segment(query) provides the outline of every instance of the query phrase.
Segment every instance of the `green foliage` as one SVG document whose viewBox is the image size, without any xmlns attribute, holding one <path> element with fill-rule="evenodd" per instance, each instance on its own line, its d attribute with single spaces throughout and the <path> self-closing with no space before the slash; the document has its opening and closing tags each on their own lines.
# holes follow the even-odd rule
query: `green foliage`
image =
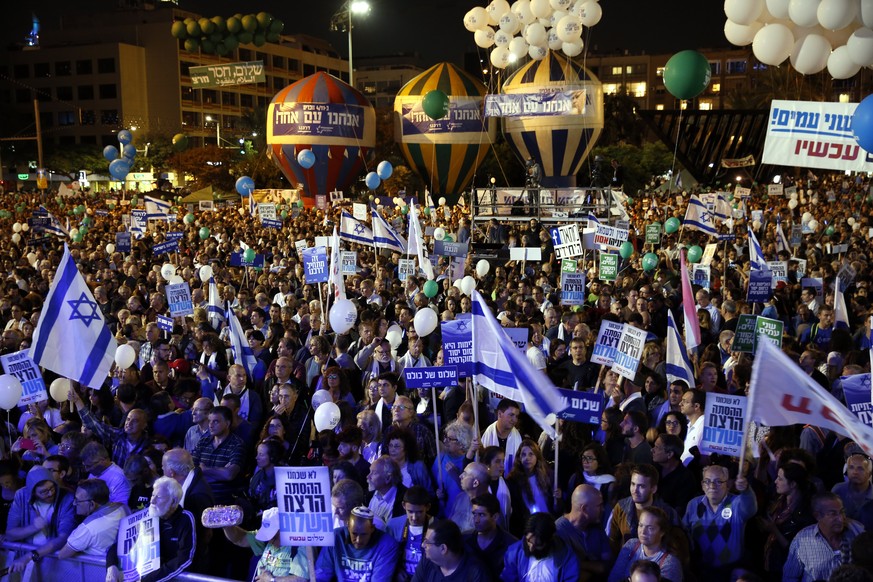
<svg viewBox="0 0 873 582">
<path fill-rule="evenodd" d="M 596 147 L 590 155 L 591 160 L 596 155 L 602 155 L 608 162 L 613 159 L 617 159 L 624 169 L 624 192 L 631 195 L 644 188 L 654 175 L 663 174 L 670 170 L 673 162 L 673 155 L 662 142 L 647 143 L 639 147 L 631 145 L 614 145 L 603 147 Z M 606 172 L 612 172 L 608 168 Z"/>
<path fill-rule="evenodd" d="M 108 173 L 108 161 L 102 156 L 102 147 L 82 144 L 70 145 L 46 144 L 45 161 L 46 167 L 56 172 L 62 173 L 74 178 L 80 170 L 104 174 Z"/>
<path fill-rule="evenodd" d="M 645 123 L 637 113 L 637 102 L 625 92 L 616 94 L 604 95 L 604 128 L 597 143 L 605 146 L 623 143 L 642 146 L 647 131 Z"/>
</svg>

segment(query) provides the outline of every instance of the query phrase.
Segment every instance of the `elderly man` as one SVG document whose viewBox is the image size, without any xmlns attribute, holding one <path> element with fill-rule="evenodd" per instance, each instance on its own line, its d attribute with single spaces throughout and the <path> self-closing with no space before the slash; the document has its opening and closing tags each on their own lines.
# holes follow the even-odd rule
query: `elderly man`
<svg viewBox="0 0 873 582">
<path fill-rule="evenodd" d="M 406 514 L 402 504 L 406 489 L 402 484 L 402 478 L 399 466 L 388 455 L 383 455 L 373 462 L 367 479 L 370 490 L 366 498 L 367 505 L 374 515 L 387 524 L 391 518 Z"/>
<path fill-rule="evenodd" d="M 418 421 L 415 406 L 409 397 L 397 395 L 391 408 L 391 414 L 393 422 L 390 426 L 411 431 L 415 436 L 419 457 L 426 467 L 430 467 L 436 457 L 436 445 L 433 429 L 426 426 Z M 383 436 L 382 450 L 388 450 L 387 434 L 390 427 L 384 427 Z"/>
<path fill-rule="evenodd" d="M 460 487 L 464 494 L 455 496 L 446 511 L 447 517 L 456 523 L 461 530 L 462 534 L 467 535 L 475 530 L 472 512 L 472 500 L 477 497 L 489 493 L 490 478 L 488 469 L 484 464 L 473 462 L 466 465 L 460 476 Z"/>
<path fill-rule="evenodd" d="M 191 409 L 193 425 L 187 431 L 184 441 L 184 448 L 190 453 L 194 451 L 198 442 L 205 436 L 209 434 L 209 421 L 208 416 L 214 405 L 212 400 L 208 398 L 202 397 L 194 401 Z"/>
<path fill-rule="evenodd" d="M 176 577 L 191 565 L 195 554 L 195 525 L 193 515 L 179 506 L 182 495 L 182 488 L 175 480 L 165 477 L 155 480 L 149 511 L 150 516 L 159 518 L 161 564 L 159 569 L 141 578 L 141 582 L 156 582 L 168 580 Z M 107 553 L 107 582 L 123 582 L 124 574 L 118 567 L 117 545 L 113 544 Z"/>
<path fill-rule="evenodd" d="M 75 406 L 84 425 L 96 435 L 101 441 L 110 445 L 112 452 L 112 462 L 122 468 L 128 457 L 134 454 L 142 454 L 152 444 L 147 432 L 148 424 L 148 417 L 145 411 L 135 408 L 129 411 L 125 420 L 123 428 L 116 428 L 98 420 L 94 417 L 75 388 L 70 388 L 68 395 L 70 400 Z"/>
<path fill-rule="evenodd" d="M 81 456 L 84 470 L 89 473 L 88 478 L 97 478 L 107 483 L 110 493 L 110 501 L 123 504 L 127 504 L 129 500 L 131 489 L 122 469 L 110 460 L 109 455 L 104 446 L 96 442 L 91 442 L 82 449 Z"/>
<path fill-rule="evenodd" d="M 164 476 L 176 480 L 182 487 L 183 492 L 180 505 L 194 516 L 196 524 L 196 540 L 197 546 L 192 571 L 200 573 L 206 573 L 208 546 L 213 531 L 202 526 L 201 518 L 204 510 L 215 505 L 213 493 L 200 468 L 195 466 L 190 453 L 184 449 L 176 448 L 164 453 L 162 459 L 162 471 Z"/>
<path fill-rule="evenodd" d="M 398 559 L 399 546 L 390 535 L 376 529 L 373 522 L 375 515 L 366 507 L 361 506 L 352 509 L 347 525 L 336 529 L 333 546 L 323 548 L 316 561 L 316 581 L 325 582 L 356 580 L 387 581 L 392 579 Z"/>
<path fill-rule="evenodd" d="M 109 489 L 104 481 L 97 479 L 88 479 L 79 483 L 73 501 L 76 514 L 84 520 L 69 536 L 65 545 L 58 553 L 59 559 L 66 559 L 78 554 L 104 556 L 109 547 L 116 543 L 120 521 L 129 514 L 129 508 L 124 504 L 109 502 Z"/>
</svg>

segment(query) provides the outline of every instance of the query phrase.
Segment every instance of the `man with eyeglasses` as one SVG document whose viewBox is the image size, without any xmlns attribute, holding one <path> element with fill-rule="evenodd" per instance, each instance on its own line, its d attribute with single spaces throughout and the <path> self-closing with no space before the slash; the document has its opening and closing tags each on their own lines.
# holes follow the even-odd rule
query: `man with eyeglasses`
<svg viewBox="0 0 873 582">
<path fill-rule="evenodd" d="M 492 579 L 484 565 L 466 549 L 460 530 L 456 524 L 449 520 L 441 520 L 427 530 L 421 545 L 424 554 L 412 582 L 485 582 Z"/>
<path fill-rule="evenodd" d="M 683 526 L 694 549 L 692 567 L 701 580 L 726 580 L 733 570 L 741 565 L 744 555 L 744 534 L 746 523 L 757 513 L 757 501 L 744 476 L 738 475 L 733 483 L 739 494 L 730 492 L 730 473 L 727 467 L 711 465 L 704 469 L 702 483 L 704 494 L 691 500 L 687 506 L 683 520 Z"/>
<path fill-rule="evenodd" d="M 436 457 L 436 448 L 435 435 L 432 429 L 418 421 L 414 405 L 411 399 L 405 396 L 397 395 L 391 408 L 391 414 L 393 421 L 390 426 L 409 430 L 414 434 L 419 455 L 426 467 L 430 467 Z M 383 431 L 384 437 L 381 450 L 388 450 L 388 426 Z"/>
<path fill-rule="evenodd" d="M 840 497 L 830 491 L 814 495 L 811 504 L 816 523 L 801 530 L 790 543 L 788 558 L 783 569 L 783 582 L 804 582 L 818 580 L 827 580 L 840 565 L 849 563 L 851 558 L 851 546 L 853 541 L 863 530 L 863 525 L 847 517 Z"/>
<path fill-rule="evenodd" d="M 696 485 L 696 481 L 691 471 L 681 463 L 680 458 L 684 448 L 684 442 L 677 436 L 665 433 L 658 436 L 652 449 L 653 462 L 660 472 L 659 482 L 660 496 L 662 500 L 673 508 L 682 517 L 689 501 L 702 492 Z"/>
<path fill-rule="evenodd" d="M 104 481 L 97 479 L 87 479 L 78 484 L 73 501 L 76 514 L 84 520 L 69 536 L 65 545 L 57 554 L 60 559 L 70 558 L 78 554 L 97 556 L 104 556 L 107 549 L 116 542 L 120 521 L 130 513 L 127 505 L 109 502 L 109 489 Z"/>
</svg>

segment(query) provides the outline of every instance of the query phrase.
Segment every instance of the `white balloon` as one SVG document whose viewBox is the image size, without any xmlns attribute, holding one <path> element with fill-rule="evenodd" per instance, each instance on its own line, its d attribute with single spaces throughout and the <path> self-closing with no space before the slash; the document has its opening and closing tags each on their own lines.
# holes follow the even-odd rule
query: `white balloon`
<svg viewBox="0 0 873 582">
<path fill-rule="evenodd" d="M 510 11 L 502 15 L 498 24 L 501 30 L 510 35 L 516 34 L 520 29 L 522 25 L 517 15 L 514 12 Z"/>
<path fill-rule="evenodd" d="M 341 417 L 339 406 L 332 402 L 325 402 L 315 410 L 313 418 L 317 431 L 332 430 L 339 424 Z"/>
<path fill-rule="evenodd" d="M 440 227 L 436 227 L 433 232 L 434 241 L 435 240 L 442 240 L 445 236 L 446 232 L 444 228 Z"/>
<path fill-rule="evenodd" d="M 861 66 L 851 60 L 847 46 L 839 46 L 831 54 L 828 60 L 827 67 L 829 74 L 835 79 L 847 79 L 852 77 L 858 73 Z"/>
<path fill-rule="evenodd" d="M 574 57 L 582 53 L 584 46 L 580 38 L 580 40 L 574 43 L 566 42 L 563 43 L 561 49 L 564 54 L 569 57 Z"/>
<path fill-rule="evenodd" d="M 540 61 L 544 59 L 548 53 L 548 50 L 544 47 L 537 46 L 531 45 L 528 50 L 528 54 L 532 60 L 536 61 Z"/>
<path fill-rule="evenodd" d="M 549 28 L 555 28 L 558 22 L 563 18 L 569 14 L 563 10 L 555 10 L 552 14 L 549 19 Z"/>
<path fill-rule="evenodd" d="M 598 24 L 602 17 L 602 8 L 596 1 L 590 0 L 584 3 L 580 8 L 579 12 L 580 19 L 583 25 L 588 27 L 592 27 Z"/>
<path fill-rule="evenodd" d="M 162 265 L 160 272 L 161 275 L 165 280 L 169 280 L 172 276 L 176 274 L 176 268 L 172 263 L 166 263 Z"/>
<path fill-rule="evenodd" d="M 492 0 L 487 9 L 490 15 L 495 21 L 499 21 L 502 15 L 510 11 L 510 3 L 506 0 Z"/>
<path fill-rule="evenodd" d="M 799 26 L 804 27 L 810 27 L 818 25 L 817 9 L 821 0 L 790 0 L 789 5 L 789 16 L 790 20 Z"/>
<path fill-rule="evenodd" d="M 795 199 L 790 199 L 788 203 L 788 207 L 792 210 L 796 208 L 798 205 L 798 201 Z"/>
<path fill-rule="evenodd" d="M 322 389 L 317 389 L 313 394 L 311 401 L 311 405 L 314 410 L 317 410 L 321 405 L 329 402 L 332 403 L 333 401 L 331 394 L 328 390 Z"/>
<path fill-rule="evenodd" d="M 863 67 L 873 65 L 873 30 L 867 27 L 863 27 L 855 30 L 846 43 L 850 58 L 857 64 Z"/>
<path fill-rule="evenodd" d="M 50 384 L 49 391 L 50 395 L 56 402 L 61 403 L 67 401 L 69 398 L 69 392 L 72 387 L 72 382 L 66 378 L 57 378 Z"/>
<path fill-rule="evenodd" d="M 794 40 L 792 32 L 784 24 L 769 24 L 758 31 L 752 44 L 753 52 L 756 58 L 763 63 L 772 66 L 778 66 L 788 58 L 794 46 Z"/>
<path fill-rule="evenodd" d="M 529 45 L 536 46 L 544 46 L 544 44 L 547 40 L 548 34 L 545 27 L 538 21 L 527 26 L 525 34 L 525 39 Z"/>
<path fill-rule="evenodd" d="M 823 70 L 827 65 L 829 57 L 831 53 L 831 46 L 825 37 L 817 34 L 810 34 L 795 42 L 790 58 L 791 65 L 800 73 L 804 75 L 816 74 Z"/>
<path fill-rule="evenodd" d="M 572 0 L 550 0 L 550 6 L 555 10 L 567 11 L 573 3 Z"/>
<path fill-rule="evenodd" d="M 859 13 L 860 21 L 865 27 L 873 29 L 873 0 L 861 0 Z"/>
<path fill-rule="evenodd" d="M 851 226 L 854 226 L 855 222 L 856 224 L 856 220 L 854 217 L 850 217 L 847 219 L 847 223 Z"/>
<path fill-rule="evenodd" d="M 857 222 L 856 223 L 852 225 L 852 228 L 853 232 L 857 232 L 860 230 L 861 224 Z"/>
<path fill-rule="evenodd" d="M 804 212 L 801 218 L 801 222 L 802 224 L 806 224 L 810 222 L 813 218 L 811 213 L 807 211 L 808 212 Z"/>
<path fill-rule="evenodd" d="M 416 312 L 413 322 L 414 328 L 417 334 L 421 337 L 425 337 L 432 333 L 436 328 L 438 324 L 438 316 L 432 308 L 428 307 L 424 307 Z"/>
<path fill-rule="evenodd" d="M 26 223 L 22 223 L 21 228 L 22 232 L 28 232 L 29 230 L 29 225 Z"/>
<path fill-rule="evenodd" d="M 438 201 L 439 206 L 445 206 L 446 204 L 446 198 L 444 197 L 440 197 Z"/>
<path fill-rule="evenodd" d="M 23 388 L 20 381 L 15 375 L 9 374 L 4 374 L 0 376 L 0 407 L 8 411 L 17 406 L 23 392 Z"/>
<path fill-rule="evenodd" d="M 548 33 L 548 46 L 550 50 L 558 50 L 562 47 L 563 41 L 557 36 L 557 32 L 553 29 L 550 29 Z"/>
<path fill-rule="evenodd" d="M 499 30 L 495 32 L 493 40 L 494 40 L 494 44 L 498 47 L 508 47 L 509 44 L 513 36 L 509 34 L 502 30 Z"/>
<path fill-rule="evenodd" d="M 118 367 L 122 369 L 128 369 L 135 361 L 137 355 L 133 347 L 127 344 L 122 344 L 117 347 L 115 355 L 115 362 Z"/>
<path fill-rule="evenodd" d="M 518 18 L 521 24 L 526 25 L 534 21 L 535 18 L 531 11 L 530 4 L 530 0 L 516 0 L 516 2 L 512 5 L 511 10 Z"/>
<path fill-rule="evenodd" d="M 789 6 L 790 0 L 766 0 L 765 5 L 767 11 L 775 18 L 784 20 L 789 18 Z"/>
<path fill-rule="evenodd" d="M 22 225 L 18 222 L 17 222 L 12 225 L 12 229 L 14 233 L 20 233 L 22 229 Z"/>
<path fill-rule="evenodd" d="M 168 283 L 173 284 L 177 284 L 185 282 L 181 275 L 175 274 L 169 278 Z"/>
<path fill-rule="evenodd" d="M 329 311 L 329 320 L 332 330 L 338 334 L 343 334 L 349 331 L 354 325 L 357 319 L 357 309 L 354 303 L 347 299 L 338 299 L 331 307 Z"/>
<path fill-rule="evenodd" d="M 213 268 L 209 265 L 204 265 L 200 267 L 198 272 L 200 279 L 204 282 L 208 282 L 213 275 Z"/>
<path fill-rule="evenodd" d="M 476 271 L 477 275 L 481 278 L 485 276 L 490 270 L 490 263 L 485 259 L 480 259 L 476 265 Z"/>
<path fill-rule="evenodd" d="M 530 4 L 530 8 L 532 15 L 536 18 L 547 18 L 551 15 L 552 9 L 549 0 L 531 0 Z"/>
<path fill-rule="evenodd" d="M 69 235 L 71 239 L 76 238 L 79 233 L 79 229 L 77 228 L 73 228 L 69 230 Z"/>
<path fill-rule="evenodd" d="M 724 12 L 729 20 L 742 25 L 749 25 L 756 20 L 761 14 L 764 8 L 764 0 L 725 0 L 724 5 Z"/>
<path fill-rule="evenodd" d="M 475 288 L 476 284 L 476 280 L 472 276 L 468 275 L 461 279 L 460 288 L 463 294 L 470 296 Z"/>
<path fill-rule="evenodd" d="M 810 220 L 808 224 L 809 228 L 813 230 L 813 231 L 817 231 L 819 224 L 815 219 L 811 220 Z"/>
<path fill-rule="evenodd" d="M 754 222 L 753 220 L 752 226 L 754 230 L 758 230 L 760 229 L 762 224 L 760 221 L 756 220 Z"/>
<path fill-rule="evenodd" d="M 746 46 L 752 43 L 757 32 L 762 28 L 763 24 L 756 21 L 749 25 L 741 25 L 729 20 L 725 24 L 724 32 L 726 39 L 732 44 L 736 46 Z"/>
<path fill-rule="evenodd" d="M 465 26 L 474 31 L 487 26 L 488 22 L 488 11 L 483 7 L 474 7 L 467 15 L 464 20 Z"/>
<path fill-rule="evenodd" d="M 477 29 L 477 24 L 473 16 L 473 10 L 469 10 L 465 15 L 463 19 L 463 24 L 465 28 L 470 32 L 475 32 Z"/>
<path fill-rule="evenodd" d="M 13 243 L 17 244 L 20 243 L 21 239 L 21 235 L 18 233 L 14 233 L 11 238 Z"/>
<path fill-rule="evenodd" d="M 108 243 L 105 248 L 106 253 L 111 255 L 115 252 L 116 248 L 114 244 L 110 243 Z"/>
<path fill-rule="evenodd" d="M 817 9 L 817 18 L 820 25 L 827 30 L 838 30 L 849 26 L 856 17 L 858 9 L 856 0 L 822 0 Z"/>
<path fill-rule="evenodd" d="M 566 15 L 557 24 L 557 33 L 559 38 L 566 43 L 575 43 L 580 39 L 582 32 L 581 18 L 573 15 Z"/>
<path fill-rule="evenodd" d="M 27 252 L 26 258 L 28 262 L 32 265 L 36 262 L 37 258 L 36 254 L 32 252 L 28 253 Z"/>
<path fill-rule="evenodd" d="M 529 46 L 527 42 L 521 37 L 514 37 L 510 42 L 508 47 L 511 53 L 516 59 L 520 59 L 528 54 Z"/>
<path fill-rule="evenodd" d="M 386 338 L 393 349 L 397 349 L 400 344 L 402 340 L 402 330 L 399 325 L 395 324 L 388 328 L 386 334 Z"/>
</svg>

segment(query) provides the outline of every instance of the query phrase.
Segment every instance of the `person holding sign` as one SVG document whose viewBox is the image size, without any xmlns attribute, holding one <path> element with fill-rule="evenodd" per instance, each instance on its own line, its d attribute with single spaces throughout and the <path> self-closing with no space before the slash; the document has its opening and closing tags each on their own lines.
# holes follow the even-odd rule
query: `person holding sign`
<svg viewBox="0 0 873 582">
<path fill-rule="evenodd" d="M 390 581 L 398 560 L 399 546 L 390 535 L 377 529 L 374 524 L 375 514 L 365 505 L 353 508 L 347 525 L 335 530 L 333 546 L 324 548 L 319 555 L 316 564 L 316 581 L 321 582 L 344 582 L 350 580 Z"/>
<path fill-rule="evenodd" d="M 223 528 L 224 534 L 230 542 L 239 547 L 250 548 L 259 559 L 255 567 L 253 582 L 309 582 L 309 566 L 305 552 L 301 551 L 295 546 L 282 546 L 280 542 L 279 521 L 279 508 L 271 508 L 263 513 L 260 528 L 256 531 L 247 531 L 238 526 L 227 526 Z"/>
</svg>

